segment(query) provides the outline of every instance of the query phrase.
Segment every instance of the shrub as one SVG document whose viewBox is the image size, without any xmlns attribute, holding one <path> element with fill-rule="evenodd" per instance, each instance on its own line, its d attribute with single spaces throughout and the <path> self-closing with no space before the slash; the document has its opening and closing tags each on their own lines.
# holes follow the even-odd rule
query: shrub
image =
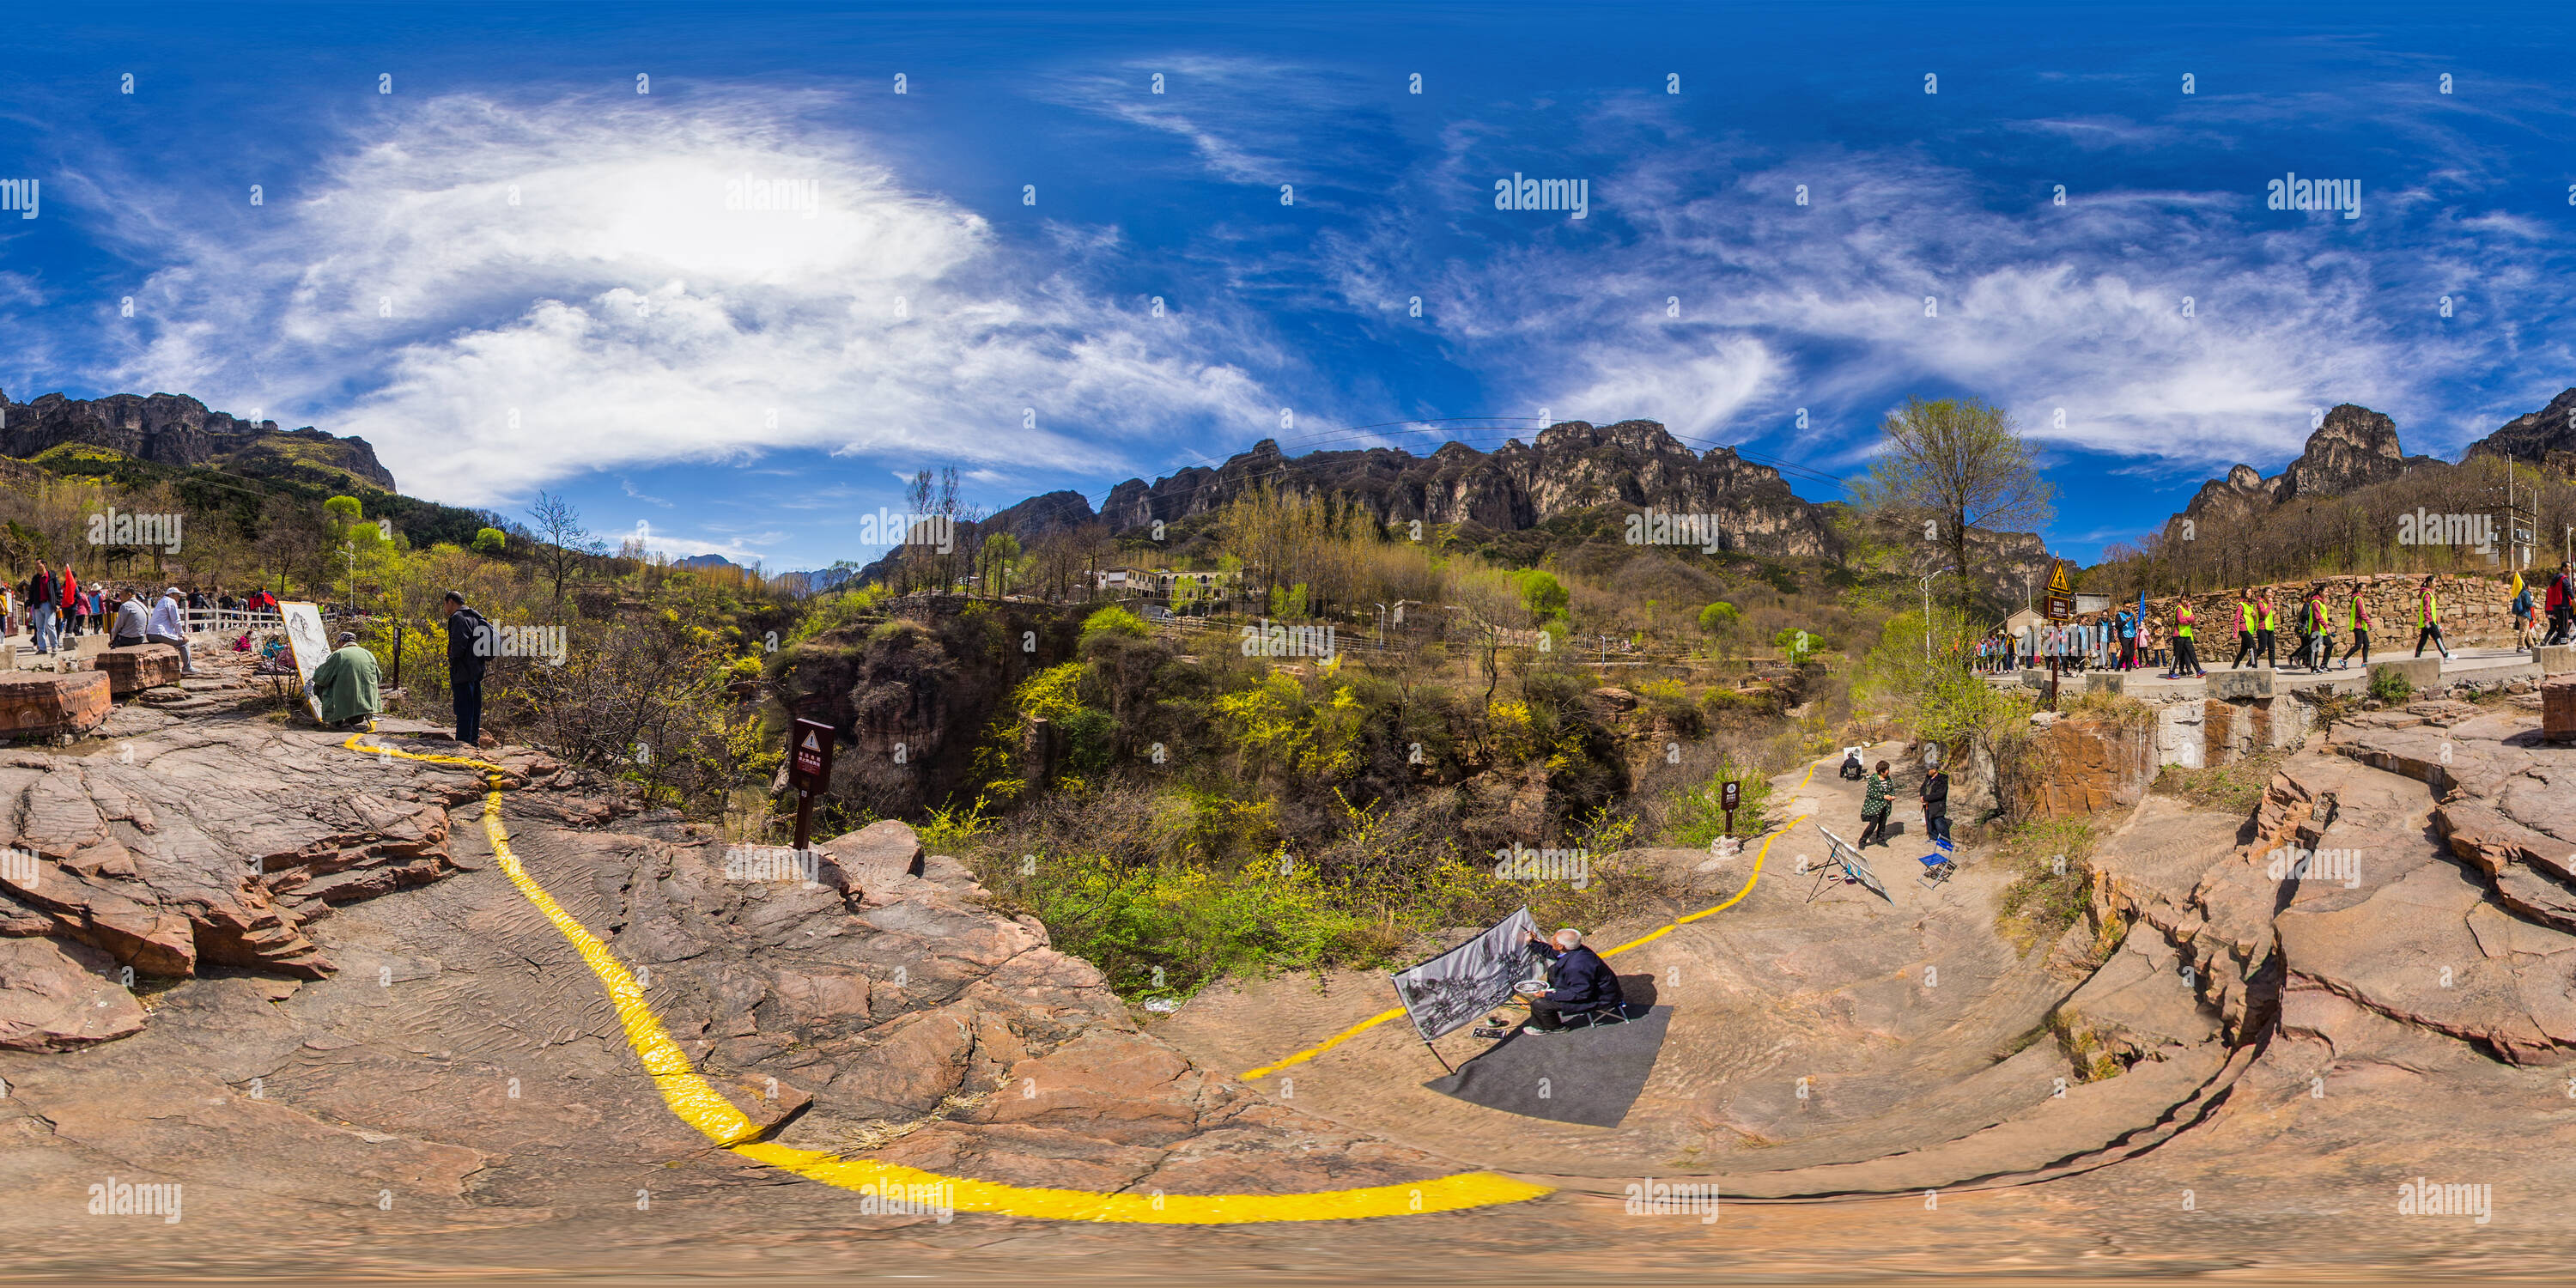
<svg viewBox="0 0 2576 1288">
<path fill-rule="evenodd" d="M 1081 632 L 1081 642 L 1088 643 L 1097 635 L 1116 635 L 1143 639 L 1151 634 L 1151 629 L 1145 621 L 1125 608 L 1113 605 L 1098 610 L 1085 619 Z"/>
<path fill-rule="evenodd" d="M 2373 698 L 2390 705 L 2403 704 L 2411 696 L 2413 685 L 2405 676 L 2393 668 L 2376 670 L 2369 682 L 2368 693 Z"/>
<path fill-rule="evenodd" d="M 1648 682 L 1640 686 L 1641 705 L 1646 712 L 1676 732 L 1686 737 L 1697 738 L 1705 731 L 1705 718 L 1700 708 L 1692 703 L 1680 681 L 1668 679 Z"/>
</svg>

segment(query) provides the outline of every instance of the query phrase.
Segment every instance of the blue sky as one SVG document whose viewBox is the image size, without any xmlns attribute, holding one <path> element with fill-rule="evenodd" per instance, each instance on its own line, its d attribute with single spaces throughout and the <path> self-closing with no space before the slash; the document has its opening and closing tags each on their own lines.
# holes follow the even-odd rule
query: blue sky
<svg viewBox="0 0 2576 1288">
<path fill-rule="evenodd" d="M 2063 493 L 2050 544 L 2080 558 L 2149 529 L 2233 461 L 2275 471 L 2297 451 L 2317 410 L 2351 400 L 2394 416 L 2408 451 L 2448 454 L 2576 382 L 2576 84 L 2565 76 L 2569 7 L 1807 4 L 1754 6 L 1202 5 L 1095 7 L 96 5 L 16 17 L 14 73 L 0 83 L 0 177 L 42 180 L 39 217 L 0 216 L 0 385 L 9 395 L 189 392 L 216 408 L 367 436 L 408 493 L 518 514 L 540 487 L 569 493 L 596 531 L 788 570 L 856 557 L 859 515 L 902 506 L 900 475 L 954 464 L 989 509 L 1062 486 L 1090 494 L 1279 438 L 1286 447 L 1497 443 L 1553 419 L 1660 419 L 1686 439 L 1795 463 L 1811 500 L 1866 466 L 1880 415 L 1908 395 L 1980 394 L 2014 411 Z M 2266 209 L 2265 182 L 2289 175 L 2359 181 L 2360 216 Z M 1493 183 L 1512 174 L 1586 181 L 1586 213 L 1495 210 Z M 790 208 L 727 208 L 752 181 Z"/>
</svg>

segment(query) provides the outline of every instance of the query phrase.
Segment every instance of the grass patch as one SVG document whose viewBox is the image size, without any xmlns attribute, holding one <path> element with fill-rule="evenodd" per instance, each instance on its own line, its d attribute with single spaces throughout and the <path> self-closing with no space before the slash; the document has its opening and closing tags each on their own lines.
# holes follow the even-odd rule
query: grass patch
<svg viewBox="0 0 2576 1288">
<path fill-rule="evenodd" d="M 2260 800 L 2267 785 L 2289 754 L 2286 749 L 2269 749 L 2221 766 L 2194 768 L 2170 765 L 2162 767 L 2150 790 L 2184 800 L 2201 807 L 2240 816 L 2250 814 Z"/>
<path fill-rule="evenodd" d="M 1117 992 L 1127 998 L 1184 997 L 1224 974 L 1259 976 L 1280 971 L 1388 965 L 1406 936 L 1397 919 L 1373 917 L 1346 904 L 1315 867 L 1284 857 L 1247 863 L 1221 870 L 1180 862 L 1126 863 L 1107 855 L 1034 856 L 982 863 L 979 877 L 1006 911 L 1031 913 L 1047 926 L 1056 948 L 1094 963 Z"/>
<path fill-rule="evenodd" d="M 1663 844 L 1678 848 L 1704 848 L 1729 831 L 1721 804 L 1723 783 L 1731 779 L 1740 781 L 1739 802 L 1731 835 L 1756 838 L 1766 830 L 1765 811 L 1771 790 L 1769 778 L 1756 768 L 1725 763 L 1702 784 L 1676 789 L 1668 796 L 1664 820 Z"/>
<path fill-rule="evenodd" d="M 1998 933 L 2026 957 L 2038 945 L 2055 940 L 2085 912 L 2090 875 L 2089 859 L 2098 840 L 2090 824 L 2078 819 L 2030 822 L 2003 835 L 1998 848 L 1998 860 L 2008 865 L 2015 875 L 2002 892 L 1996 925 Z"/>
</svg>

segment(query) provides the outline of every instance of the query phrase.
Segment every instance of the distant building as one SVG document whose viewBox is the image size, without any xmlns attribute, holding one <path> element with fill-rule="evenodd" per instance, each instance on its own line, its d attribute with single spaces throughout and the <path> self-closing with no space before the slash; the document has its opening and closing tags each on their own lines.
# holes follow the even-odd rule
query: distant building
<svg viewBox="0 0 2576 1288">
<path fill-rule="evenodd" d="M 1115 566 L 1095 570 L 1095 589 L 1112 593 L 1146 593 L 1158 589 L 1153 574 L 1145 569 L 1125 566 Z"/>
</svg>

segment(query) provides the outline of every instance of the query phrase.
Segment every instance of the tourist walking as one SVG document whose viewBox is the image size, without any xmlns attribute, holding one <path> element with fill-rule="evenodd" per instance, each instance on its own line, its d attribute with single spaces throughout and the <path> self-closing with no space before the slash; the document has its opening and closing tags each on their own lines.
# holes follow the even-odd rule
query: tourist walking
<svg viewBox="0 0 2576 1288">
<path fill-rule="evenodd" d="M 56 620 L 61 610 L 61 582 L 45 561 L 39 559 L 37 570 L 27 584 L 25 598 L 30 616 L 31 643 L 38 654 L 50 654 L 56 650 L 58 643 Z"/>
<path fill-rule="evenodd" d="M 2364 600 L 2364 583 L 2354 582 L 2347 612 L 2347 626 L 2353 634 L 2353 644 L 2345 653 L 2337 669 L 2348 669 L 2353 656 L 2357 651 L 2365 671 L 2369 665 L 2369 632 L 2372 625 L 2368 605 Z"/>
<path fill-rule="evenodd" d="M 57 594 L 58 613 L 62 623 L 59 635 L 67 640 L 81 635 L 80 622 L 82 611 L 81 587 L 71 564 L 67 561 L 59 576 Z"/>
<path fill-rule="evenodd" d="M 2185 678 L 2186 667 L 2191 678 L 2205 676 L 2196 654 L 2193 640 L 2195 616 L 2189 598 L 2179 599 L 2174 634 L 2174 659 L 2173 670 L 2166 678 Z"/>
<path fill-rule="evenodd" d="M 2451 660 L 2451 655 L 2441 634 L 2438 598 L 2434 589 L 2435 577 L 2427 575 L 2417 589 L 2419 637 L 2413 656 L 2420 658 L 2424 647 L 2428 641 L 2434 644 L 2445 661 Z"/>
<path fill-rule="evenodd" d="M 2518 650 L 2529 648 L 2535 636 L 2536 615 L 2532 587 L 2516 573 L 2513 578 L 2515 588 L 2510 608 L 2514 626 L 2514 647 Z"/>
<path fill-rule="evenodd" d="M 2327 621 L 2328 613 L 2322 584 L 2313 587 L 2301 611 L 2303 639 L 2302 650 L 2311 673 L 2323 673 L 2328 669 L 2326 663 L 2332 652 Z"/>
<path fill-rule="evenodd" d="M 1885 844 L 1885 830 L 1892 808 L 1888 762 L 1880 760 L 1866 782 L 1861 817 L 1864 826 L 1855 848 L 1866 848 L 1874 839 Z"/>
<path fill-rule="evenodd" d="M 2256 632 L 2257 610 L 2252 589 L 2248 587 L 2240 589 L 2236 606 L 2239 622 L 2238 640 L 2240 649 L 2230 669 L 2241 669 L 2258 653 Z"/>
<path fill-rule="evenodd" d="M 2564 644 L 2576 637 L 2576 565 L 2562 563 L 2546 591 L 2546 606 L 2550 620 L 2550 631 L 2542 643 L 2551 645 Z"/>
<path fill-rule="evenodd" d="M 2258 650 L 2266 667 L 2277 669 L 2277 611 L 2271 588 L 2267 587 L 2258 592 L 2257 602 L 2258 614 L 2256 629 Z"/>
</svg>

